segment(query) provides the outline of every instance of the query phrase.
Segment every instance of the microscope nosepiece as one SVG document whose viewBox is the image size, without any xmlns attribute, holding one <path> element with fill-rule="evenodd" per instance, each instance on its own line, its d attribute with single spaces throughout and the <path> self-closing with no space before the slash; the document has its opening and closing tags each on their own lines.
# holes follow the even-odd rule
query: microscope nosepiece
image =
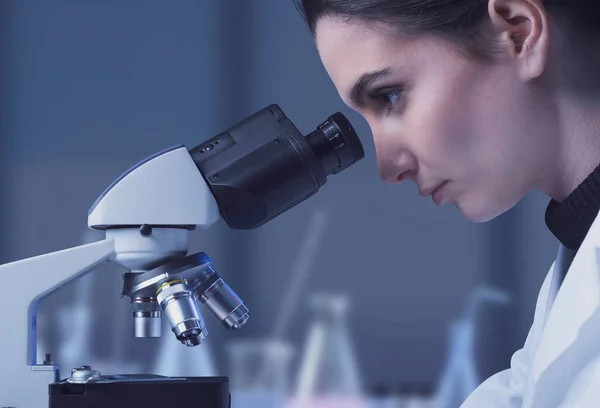
<svg viewBox="0 0 600 408">
<path fill-rule="evenodd" d="M 168 319 L 172 330 L 178 340 L 182 343 L 189 347 L 200 345 L 206 338 L 208 333 L 204 319 L 199 309 L 199 305 L 189 286 L 183 280 L 174 280 L 161 285 L 157 291 L 157 300 Z"/>
<path fill-rule="evenodd" d="M 226 328 L 233 330 L 238 330 L 249 320 L 249 310 L 239 297 L 213 268 L 209 266 L 207 274 L 199 281 L 195 284 L 193 289 L 196 296 L 202 303 L 206 305 L 217 318 L 222 321 Z"/>
</svg>

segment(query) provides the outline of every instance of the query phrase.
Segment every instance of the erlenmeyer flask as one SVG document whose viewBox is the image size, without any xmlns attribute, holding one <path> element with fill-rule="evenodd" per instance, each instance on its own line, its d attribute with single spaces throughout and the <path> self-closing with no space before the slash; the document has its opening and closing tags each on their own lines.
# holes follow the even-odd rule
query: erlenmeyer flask
<svg viewBox="0 0 600 408">
<path fill-rule="evenodd" d="M 357 358 L 351 340 L 347 322 L 350 301 L 346 295 L 338 294 L 320 293 L 310 297 L 309 302 L 314 312 L 313 320 L 309 332 L 297 380 L 297 389 L 291 405 L 295 407 L 364 407 L 362 383 L 359 371 Z"/>
<path fill-rule="evenodd" d="M 508 293 L 492 287 L 483 286 L 478 288 L 470 295 L 462 317 L 451 323 L 449 336 L 450 344 L 448 355 L 436 392 L 436 406 L 440 408 L 452 408 L 461 405 L 468 397 L 484 380 L 477 372 L 475 356 L 475 328 L 477 313 L 481 305 L 488 303 L 499 305 L 506 305 L 512 300 Z"/>
</svg>

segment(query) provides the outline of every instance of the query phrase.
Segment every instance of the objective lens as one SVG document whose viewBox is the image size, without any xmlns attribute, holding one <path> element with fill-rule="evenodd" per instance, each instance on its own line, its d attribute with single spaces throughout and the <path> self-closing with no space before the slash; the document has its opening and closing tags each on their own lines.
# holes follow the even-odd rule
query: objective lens
<svg viewBox="0 0 600 408">
<path fill-rule="evenodd" d="M 168 319 L 173 332 L 178 340 L 189 347 L 197 346 L 205 340 L 208 334 L 204 319 L 199 309 L 199 305 L 189 286 L 184 281 L 178 280 L 163 283 L 157 291 L 157 299 L 163 311 Z"/>
<path fill-rule="evenodd" d="M 133 315 L 133 329 L 135 338 L 156 338 L 161 337 L 161 310 L 160 306 L 155 298 L 136 297 L 131 300 Z"/>
<path fill-rule="evenodd" d="M 306 141 L 320 161 L 325 171 L 326 175 L 335 174 L 364 158 L 364 149 L 355 131 L 350 123 L 343 114 L 338 112 L 332 115 L 313 132 L 306 136 Z"/>
<path fill-rule="evenodd" d="M 218 273 L 213 268 L 209 267 L 207 273 L 198 283 L 194 285 L 194 292 L 197 298 L 209 308 L 214 314 L 228 329 L 237 330 L 241 328 L 249 319 L 249 310 L 235 292 L 229 287 Z"/>
</svg>

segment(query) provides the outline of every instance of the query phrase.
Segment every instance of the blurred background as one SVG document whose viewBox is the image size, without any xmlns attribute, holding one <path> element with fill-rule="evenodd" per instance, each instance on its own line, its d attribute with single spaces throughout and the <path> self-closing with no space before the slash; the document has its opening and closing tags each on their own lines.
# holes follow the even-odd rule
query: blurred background
<svg viewBox="0 0 600 408">
<path fill-rule="evenodd" d="M 108 265 L 61 289 L 42 304 L 38 317 L 40 353 L 50 352 L 66 375 L 72 367 L 89 364 L 107 373 L 141 372 L 165 375 L 226 375 L 239 380 L 243 369 L 234 364 L 266 344 L 285 306 L 294 311 L 285 323 L 283 368 L 289 377 L 285 392 L 292 393 L 301 386 L 307 350 L 314 346 L 311 337 L 327 309 L 336 323 L 326 324 L 332 344 L 348 344 L 347 352 L 321 354 L 346 365 L 339 372 L 356 371 L 356 378 L 339 381 L 358 384 L 367 395 L 427 392 L 450 382 L 451 367 L 475 366 L 475 383 L 509 366 L 511 354 L 523 344 L 532 320 L 538 290 L 553 260 L 558 244 L 543 224 L 547 198 L 533 193 L 505 215 L 485 224 L 471 224 L 452 206 L 436 207 L 430 200 L 419 196 L 414 184 L 386 185 L 379 178 L 371 135 L 365 120 L 344 106 L 320 61 L 311 36 L 290 0 L 164 1 L 69 0 L 37 1 L 1 1 L 0 177 L 0 262 L 5 263 L 103 239 L 103 232 L 87 231 L 87 209 L 111 182 L 135 163 L 162 149 L 181 143 L 191 148 L 272 103 L 277 103 L 305 135 L 337 110 L 345 114 L 357 130 L 367 153 L 364 160 L 332 177 L 316 195 L 255 231 L 229 230 L 222 221 L 205 231 L 193 231 L 190 253 L 203 251 L 215 259 L 214 266 L 251 309 L 251 319 L 240 332 L 229 332 L 213 316 L 205 315 L 210 333 L 206 344 L 189 350 L 178 343 L 166 327 L 162 339 L 133 340 L 129 298 L 120 298 L 122 268 Z M 469 319 L 463 318 L 470 298 L 485 286 L 509 295 L 509 303 L 481 302 Z M 456 343 L 467 344 L 470 353 L 458 354 Z M 296 290 L 297 301 L 285 304 Z M 315 304 L 314 294 L 321 294 L 318 308 Z"/>
</svg>

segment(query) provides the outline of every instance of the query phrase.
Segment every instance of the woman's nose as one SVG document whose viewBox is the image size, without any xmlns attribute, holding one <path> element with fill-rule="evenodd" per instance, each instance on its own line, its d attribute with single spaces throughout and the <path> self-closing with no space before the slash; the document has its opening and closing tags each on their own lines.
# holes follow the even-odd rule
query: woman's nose
<svg viewBox="0 0 600 408">
<path fill-rule="evenodd" d="M 396 184 L 412 178 L 416 171 L 416 161 L 413 155 L 405 151 L 393 151 L 387 150 L 380 151 L 378 150 L 377 154 L 378 168 L 381 178 L 385 183 Z"/>
<path fill-rule="evenodd" d="M 373 121 L 369 121 L 374 141 L 376 152 L 378 169 L 380 174 L 380 177 L 385 183 L 396 184 L 414 177 L 417 169 L 417 161 L 413 154 L 403 145 L 396 131 L 392 132 L 384 128 L 382 122 Z"/>
</svg>

